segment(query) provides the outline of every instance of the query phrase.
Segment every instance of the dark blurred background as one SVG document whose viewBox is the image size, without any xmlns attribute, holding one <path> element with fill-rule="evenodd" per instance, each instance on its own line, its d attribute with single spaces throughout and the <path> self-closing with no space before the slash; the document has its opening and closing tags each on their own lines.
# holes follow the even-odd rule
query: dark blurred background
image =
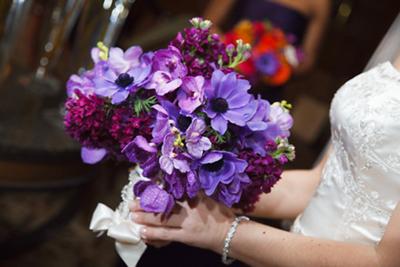
<svg viewBox="0 0 400 267">
<path fill-rule="evenodd" d="M 181 30 L 188 25 L 188 21 L 191 17 L 203 15 L 209 2 L 202 0 L 139 0 L 135 1 L 101 0 L 86 1 L 60 0 L 28 0 L 22 1 L 0 0 L 0 252 L 0 267 L 47 266 L 69 267 L 82 266 L 122 266 L 114 250 L 113 240 L 104 237 L 98 238 L 87 228 L 97 201 L 114 207 L 119 203 L 121 187 L 127 182 L 128 167 L 109 162 L 96 166 L 85 166 L 80 162 L 79 147 L 64 134 L 61 117 L 65 92 L 64 85 L 70 74 L 89 64 L 89 49 L 99 40 L 125 48 L 134 45 L 140 45 L 146 50 L 162 47 Z M 328 22 L 314 67 L 304 75 L 294 77 L 288 84 L 283 97 L 294 105 L 293 112 L 295 122 L 291 141 L 296 146 L 297 158 L 288 168 L 311 168 L 329 140 L 329 104 L 336 91 L 345 81 L 362 72 L 390 26 L 400 11 L 400 0 L 367 1 L 359 0 L 333 0 Z M 164 249 L 149 249 L 138 266 L 220 266 L 218 255 L 174 244 Z M 279 226 L 281 222 L 271 222 Z"/>
</svg>

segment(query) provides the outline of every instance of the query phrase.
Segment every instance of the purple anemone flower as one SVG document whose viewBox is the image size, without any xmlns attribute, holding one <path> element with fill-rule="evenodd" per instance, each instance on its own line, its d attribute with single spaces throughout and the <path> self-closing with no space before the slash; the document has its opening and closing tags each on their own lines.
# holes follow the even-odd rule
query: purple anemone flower
<svg viewBox="0 0 400 267">
<path fill-rule="evenodd" d="M 252 96 L 247 91 L 251 88 L 248 80 L 238 79 L 235 73 L 224 74 L 221 70 L 214 70 L 211 80 L 211 86 L 206 87 L 205 91 L 208 102 L 205 111 L 208 117 L 211 118 L 211 124 L 212 128 L 221 134 L 225 133 L 227 129 L 228 121 L 239 126 L 245 126 L 248 121 L 252 118 L 256 110 L 256 104 L 252 100 Z"/>
<path fill-rule="evenodd" d="M 200 158 L 203 156 L 203 152 L 208 150 L 211 149 L 212 145 L 210 141 L 207 137 L 202 136 L 202 135 L 206 130 L 206 126 L 205 122 L 201 119 L 197 118 L 192 121 L 186 132 L 186 147 L 190 155 L 191 155 L 196 158 Z"/>
<path fill-rule="evenodd" d="M 176 136 L 172 133 L 165 136 L 163 144 L 161 149 L 162 155 L 159 159 L 160 168 L 168 174 L 171 175 L 175 169 L 181 171 L 179 172 L 186 173 L 190 171 L 189 161 L 187 157 L 181 153 L 176 153 L 174 144 Z"/>
<path fill-rule="evenodd" d="M 151 73 L 151 61 L 152 53 L 148 54 L 144 54 L 141 58 L 141 63 L 135 67 L 127 70 L 126 72 L 120 72 L 117 70 L 123 68 L 114 68 L 110 67 L 104 74 L 103 77 L 97 77 L 94 79 L 95 87 L 95 94 L 105 97 L 111 97 L 111 104 L 118 104 L 124 101 L 129 95 L 131 93 L 135 92 L 139 88 L 146 84 Z M 111 60 L 111 53 L 110 55 L 109 63 Z"/>
<path fill-rule="evenodd" d="M 157 148 L 149 143 L 147 141 L 143 136 L 137 136 L 134 140 L 129 143 L 123 148 L 122 153 L 124 153 L 130 162 L 138 163 L 143 170 L 143 175 L 146 177 L 151 178 L 157 175 L 160 167 L 157 160 Z"/>
<path fill-rule="evenodd" d="M 248 165 L 246 161 L 240 159 L 234 154 L 230 152 L 220 151 L 212 151 L 207 154 L 200 160 L 199 177 L 200 184 L 207 196 L 213 196 L 230 207 L 239 201 L 244 187 L 251 181 L 245 172 Z"/>
<path fill-rule="evenodd" d="M 191 113 L 197 108 L 203 104 L 204 96 L 204 91 L 205 81 L 204 77 L 200 76 L 192 77 L 188 76 L 183 79 L 183 83 L 181 88 L 178 93 L 177 100 L 178 98 L 178 104 L 181 109 L 186 112 Z"/>
<path fill-rule="evenodd" d="M 166 49 L 161 49 L 154 53 L 153 62 L 153 73 L 152 77 L 150 81 L 146 86 L 147 89 L 155 89 L 157 94 L 162 96 L 177 89 L 182 83 L 182 78 L 187 75 L 187 69 L 183 62 L 182 57 L 180 52 L 175 46 L 170 46 Z"/>
<path fill-rule="evenodd" d="M 173 196 L 166 191 L 158 185 L 151 181 L 140 181 L 135 184 L 134 189 L 134 195 L 140 198 L 140 204 L 141 208 L 147 212 L 168 214 L 171 212 L 175 202 Z"/>
<path fill-rule="evenodd" d="M 271 76 L 275 75 L 278 70 L 279 70 L 280 64 L 279 60 L 275 54 L 276 53 L 269 52 L 271 53 L 266 53 L 261 56 L 257 59 L 255 61 L 255 66 L 257 70 L 261 73 L 266 75 Z"/>
</svg>

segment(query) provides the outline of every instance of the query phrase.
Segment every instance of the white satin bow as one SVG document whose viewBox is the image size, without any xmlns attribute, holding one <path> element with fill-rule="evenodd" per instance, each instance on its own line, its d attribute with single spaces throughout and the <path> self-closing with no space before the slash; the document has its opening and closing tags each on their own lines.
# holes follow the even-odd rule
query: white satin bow
<svg viewBox="0 0 400 267">
<path fill-rule="evenodd" d="M 147 247 L 143 241 L 141 240 L 140 233 L 141 226 L 135 223 L 129 218 L 131 216 L 123 216 L 118 209 L 114 211 L 100 202 L 97 206 L 92 218 L 90 225 L 90 229 L 95 232 L 100 232 L 100 235 L 107 231 L 107 235 L 115 239 L 116 250 L 128 267 L 135 267 Z"/>
</svg>

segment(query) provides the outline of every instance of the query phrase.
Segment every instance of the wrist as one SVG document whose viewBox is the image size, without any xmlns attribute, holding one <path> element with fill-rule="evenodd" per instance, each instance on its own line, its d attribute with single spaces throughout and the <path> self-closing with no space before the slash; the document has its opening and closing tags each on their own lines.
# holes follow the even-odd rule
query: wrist
<svg viewBox="0 0 400 267">
<path fill-rule="evenodd" d="M 239 226 L 242 222 L 247 222 L 251 220 L 248 217 L 244 216 L 240 216 L 235 218 L 235 219 L 231 224 L 229 229 L 226 235 L 222 252 L 222 262 L 226 265 L 230 265 L 234 260 L 235 259 L 231 257 L 231 250 L 232 242 L 235 236 L 237 230 Z"/>
<path fill-rule="evenodd" d="M 224 245 L 225 240 L 231 226 L 235 219 L 235 217 L 232 217 L 219 224 L 218 231 L 217 230 L 218 233 L 214 236 L 216 237 L 211 248 L 211 250 L 218 254 L 222 255 L 223 251 Z"/>
</svg>

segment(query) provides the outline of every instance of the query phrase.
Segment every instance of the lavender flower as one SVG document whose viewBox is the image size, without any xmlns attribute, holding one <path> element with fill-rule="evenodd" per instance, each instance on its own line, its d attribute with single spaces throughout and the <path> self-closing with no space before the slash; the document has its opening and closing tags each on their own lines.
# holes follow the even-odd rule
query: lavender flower
<svg viewBox="0 0 400 267">
<path fill-rule="evenodd" d="M 159 171 L 159 165 L 157 159 L 157 148 L 149 143 L 147 141 L 143 136 L 137 136 L 134 140 L 125 146 L 122 151 L 126 156 L 130 162 L 138 163 L 143 170 L 143 175 L 150 178 L 155 176 Z"/>
<path fill-rule="evenodd" d="M 187 159 L 183 154 L 179 154 L 175 153 L 175 135 L 173 134 L 168 134 L 164 139 L 164 141 L 161 149 L 162 155 L 159 160 L 160 165 L 161 169 L 167 173 L 167 174 L 171 175 L 174 169 L 176 169 L 183 173 L 186 173 L 190 171 L 189 163 L 188 163 Z"/>
<path fill-rule="evenodd" d="M 142 50 L 139 46 L 133 46 L 126 50 L 125 52 L 121 49 L 116 47 L 110 48 L 109 53 L 108 63 L 111 69 L 112 68 L 115 72 L 120 73 L 126 73 L 130 70 L 137 67 L 141 64 L 141 60 L 140 59 L 142 55 L 143 51 Z"/>
<path fill-rule="evenodd" d="M 175 202 L 173 196 L 159 186 L 159 185 L 155 184 L 151 181 L 140 181 L 134 185 L 134 194 L 140 198 L 140 206 L 147 212 L 159 213 L 168 214 L 171 212 Z"/>
<path fill-rule="evenodd" d="M 181 109 L 186 112 L 191 113 L 197 108 L 203 104 L 204 97 L 204 93 L 205 79 L 201 76 L 192 77 L 188 76 L 183 79 L 183 83 L 181 89 L 178 93 L 177 100 L 178 98 L 178 104 Z"/>
<path fill-rule="evenodd" d="M 153 75 L 150 81 L 146 86 L 147 89 L 155 89 L 157 94 L 161 96 L 173 91 L 180 87 L 182 83 L 182 78 L 187 75 L 187 67 L 183 64 L 180 51 L 174 46 L 170 46 L 166 49 L 162 49 L 155 52 L 153 60 Z"/>
<path fill-rule="evenodd" d="M 192 121 L 186 132 L 186 147 L 188 151 L 193 157 L 197 158 L 201 158 L 203 154 L 203 152 L 208 150 L 211 149 L 212 144 L 211 144 L 210 140 L 206 137 L 202 136 L 206 129 L 206 125 L 204 121 L 201 119 L 197 118 Z"/>
<path fill-rule="evenodd" d="M 211 151 L 200 160 L 199 176 L 199 180 L 202 188 L 208 196 L 213 196 L 230 207 L 235 203 L 237 203 L 240 199 L 243 187 L 250 182 L 248 176 L 244 173 L 246 169 L 247 165 L 246 161 L 238 159 L 236 155 L 230 152 L 222 151 Z"/>
<path fill-rule="evenodd" d="M 211 86 L 207 87 L 205 91 L 208 101 L 205 111 L 209 118 L 211 118 L 211 124 L 212 128 L 222 134 L 226 133 L 228 121 L 239 126 L 245 126 L 247 122 L 251 119 L 256 111 L 256 103 L 252 101 L 252 96 L 246 92 L 251 88 L 249 82 L 245 80 L 237 78 L 235 73 L 224 74 L 221 70 L 215 70 L 211 79 Z"/>
<path fill-rule="evenodd" d="M 101 161 L 107 154 L 107 150 L 103 148 L 94 148 L 82 147 L 81 152 L 81 157 L 83 161 L 84 162 L 88 164 L 95 164 Z"/>
<path fill-rule="evenodd" d="M 200 186 L 193 171 L 189 171 L 188 173 L 182 173 L 178 171 L 174 171 L 171 175 L 165 175 L 165 180 L 167 184 L 167 191 L 174 196 L 175 199 L 182 199 L 186 195 L 190 198 L 194 198 L 200 190 Z"/>
<path fill-rule="evenodd" d="M 274 103 L 271 107 L 270 117 L 269 118 L 271 123 L 275 124 L 277 128 L 278 127 L 279 131 L 276 137 L 278 137 L 285 138 L 290 136 L 290 131 L 289 131 L 293 125 L 293 118 L 285 107 L 285 102 L 281 103 L 283 104 L 278 103 Z"/>
<path fill-rule="evenodd" d="M 76 98 L 75 90 L 76 90 L 80 91 L 83 95 L 87 95 L 95 93 L 94 92 L 94 85 L 92 81 L 84 75 L 80 76 L 73 74 L 75 75 L 70 76 L 69 80 L 67 82 L 67 96 L 70 97 L 75 96 Z"/>
</svg>

